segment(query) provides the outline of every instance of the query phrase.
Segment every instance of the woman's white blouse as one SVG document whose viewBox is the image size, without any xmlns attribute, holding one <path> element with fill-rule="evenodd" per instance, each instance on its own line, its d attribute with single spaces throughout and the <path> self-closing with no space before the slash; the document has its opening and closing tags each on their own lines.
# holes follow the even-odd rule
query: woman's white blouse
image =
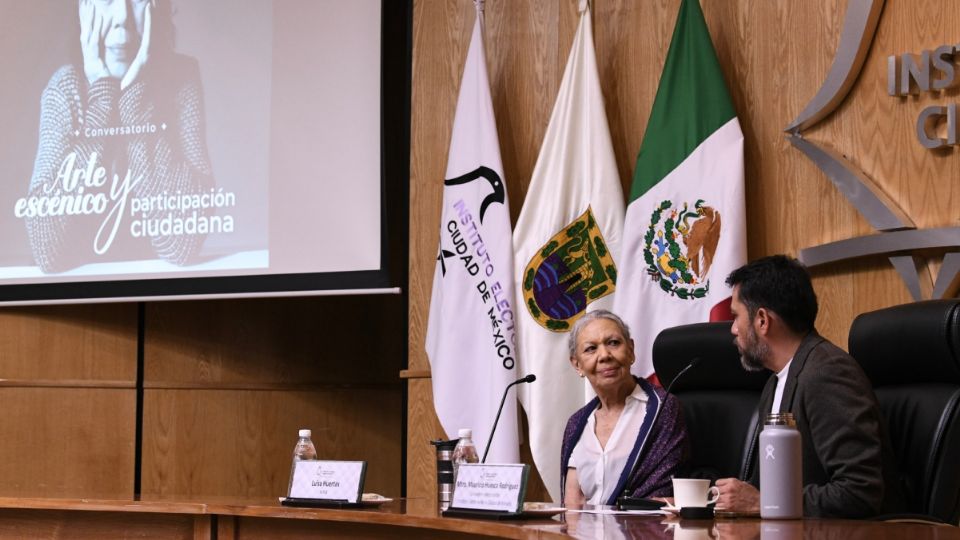
<svg viewBox="0 0 960 540">
<path fill-rule="evenodd" d="M 645 415 L 648 397 L 640 385 L 636 385 L 632 393 L 627 397 L 624 408 L 610 437 L 605 448 L 601 448 L 596 432 L 595 412 L 588 417 L 584 430 L 571 455 L 568 467 L 577 469 L 578 482 L 588 504 L 604 504 L 612 495 L 634 446 Z"/>
</svg>

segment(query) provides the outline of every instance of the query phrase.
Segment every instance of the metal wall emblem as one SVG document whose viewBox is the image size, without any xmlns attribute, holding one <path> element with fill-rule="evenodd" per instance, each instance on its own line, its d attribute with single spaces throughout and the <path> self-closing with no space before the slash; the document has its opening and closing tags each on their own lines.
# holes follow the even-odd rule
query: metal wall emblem
<svg viewBox="0 0 960 540">
<path fill-rule="evenodd" d="M 960 247 L 960 227 L 919 229 L 894 200 L 888 197 L 876 183 L 843 155 L 829 147 L 804 138 L 802 132 L 829 116 L 844 101 L 860 73 L 874 37 L 885 0 L 849 0 L 839 45 L 832 65 L 820 89 L 799 115 L 785 130 L 788 141 L 815 163 L 878 233 L 802 249 L 798 257 L 805 265 L 814 266 L 862 257 L 885 255 L 900 275 L 915 302 L 923 299 L 914 251 Z M 945 255 L 939 272 L 932 286 L 931 298 L 943 298 L 960 270 L 960 253 L 951 252 Z"/>
</svg>

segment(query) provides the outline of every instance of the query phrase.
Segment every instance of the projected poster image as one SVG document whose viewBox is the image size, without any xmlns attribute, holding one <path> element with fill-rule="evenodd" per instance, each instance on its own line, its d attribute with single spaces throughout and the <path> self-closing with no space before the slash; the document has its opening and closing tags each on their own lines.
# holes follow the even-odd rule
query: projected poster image
<svg viewBox="0 0 960 540">
<path fill-rule="evenodd" d="M 0 285 L 205 277 L 309 274 L 375 270 L 381 265 L 381 0 L 203 0 L 0 0 L 0 69 L 6 83 L 0 89 Z"/>
<path fill-rule="evenodd" d="M 123 274 L 207 268 L 259 268 L 269 266 L 268 165 L 270 94 L 270 53 L 248 49 L 251 43 L 261 48 L 272 44 L 272 10 L 268 3 L 184 2 L 165 0 L 57 0 L 43 10 L 18 29 L 17 39 L 6 38 L 5 44 L 17 42 L 40 61 L 19 63 L 22 73 L 5 72 L 9 80 L 31 81 L 15 99 L 24 107 L 37 108 L 36 127 L 18 126 L 17 135 L 34 133 L 35 151 L 27 152 L 22 143 L 16 154 L 4 157 L 19 161 L 18 173 L 2 187 L 5 240 L 24 239 L 25 252 L 8 254 L 0 272 L 7 278 L 64 274 Z M 209 16 L 229 12 L 234 22 L 246 20 L 242 35 L 217 35 L 217 44 L 209 42 Z M 55 64 L 57 57 L 63 58 L 41 86 L 36 84 L 41 66 Z M 63 42 L 46 54 L 36 49 L 58 40 Z"/>
</svg>

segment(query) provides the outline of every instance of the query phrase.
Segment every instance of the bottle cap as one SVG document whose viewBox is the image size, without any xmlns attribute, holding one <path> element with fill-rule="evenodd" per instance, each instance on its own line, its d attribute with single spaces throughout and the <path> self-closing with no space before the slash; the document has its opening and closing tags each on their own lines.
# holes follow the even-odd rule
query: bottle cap
<svg viewBox="0 0 960 540">
<path fill-rule="evenodd" d="M 458 437 L 461 438 L 472 438 L 472 429 L 468 428 L 461 428 L 458 432 Z"/>
<path fill-rule="evenodd" d="M 300 429 L 297 435 L 301 438 L 308 438 L 312 436 L 312 431 L 309 429 Z"/>
<path fill-rule="evenodd" d="M 765 425 L 782 425 L 790 427 L 796 427 L 796 423 L 794 414 L 790 412 L 780 412 L 776 413 L 770 413 L 766 415 Z"/>
</svg>

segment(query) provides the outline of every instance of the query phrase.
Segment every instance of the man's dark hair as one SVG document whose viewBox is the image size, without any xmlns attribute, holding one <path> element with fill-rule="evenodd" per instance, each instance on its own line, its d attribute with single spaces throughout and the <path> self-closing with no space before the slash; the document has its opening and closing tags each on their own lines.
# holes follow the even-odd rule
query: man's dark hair
<svg viewBox="0 0 960 540">
<path fill-rule="evenodd" d="M 783 255 L 774 255 L 755 260 L 731 272 L 725 281 L 730 287 L 739 286 L 739 299 L 747 308 L 751 321 L 760 307 L 765 308 L 777 314 L 793 332 L 803 335 L 813 330 L 818 310 L 817 299 L 808 273 L 805 267 L 797 260 Z"/>
</svg>

